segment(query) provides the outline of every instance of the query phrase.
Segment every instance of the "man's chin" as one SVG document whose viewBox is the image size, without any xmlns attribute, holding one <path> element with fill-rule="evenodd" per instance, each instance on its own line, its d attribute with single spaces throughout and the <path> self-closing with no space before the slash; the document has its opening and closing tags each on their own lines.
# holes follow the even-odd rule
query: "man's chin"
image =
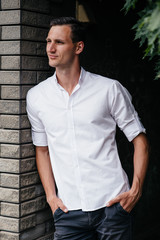
<svg viewBox="0 0 160 240">
<path fill-rule="evenodd" d="M 54 63 L 49 61 L 49 65 L 50 67 L 54 67 L 54 68 L 58 65 Z"/>
</svg>

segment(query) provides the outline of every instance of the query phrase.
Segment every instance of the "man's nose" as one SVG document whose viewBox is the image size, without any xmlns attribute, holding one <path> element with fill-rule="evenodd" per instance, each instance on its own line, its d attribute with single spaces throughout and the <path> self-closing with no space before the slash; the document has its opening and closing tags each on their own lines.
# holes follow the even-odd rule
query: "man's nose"
<svg viewBox="0 0 160 240">
<path fill-rule="evenodd" d="M 49 46 L 49 51 L 51 52 L 55 52 L 56 50 L 56 48 L 55 43 L 52 42 Z"/>
</svg>

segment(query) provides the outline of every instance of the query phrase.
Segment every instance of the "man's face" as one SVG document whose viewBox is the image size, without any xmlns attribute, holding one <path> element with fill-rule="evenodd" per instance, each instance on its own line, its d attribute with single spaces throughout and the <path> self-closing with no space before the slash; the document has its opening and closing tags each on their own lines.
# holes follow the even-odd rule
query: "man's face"
<svg viewBox="0 0 160 240">
<path fill-rule="evenodd" d="M 71 29 L 69 25 L 64 25 L 60 26 L 52 26 L 48 34 L 47 40 L 47 44 L 46 49 L 49 60 L 49 65 L 52 67 L 59 67 L 64 68 L 71 66 L 71 65 L 73 62 L 76 55 L 76 44 L 72 42 L 71 35 Z"/>
</svg>

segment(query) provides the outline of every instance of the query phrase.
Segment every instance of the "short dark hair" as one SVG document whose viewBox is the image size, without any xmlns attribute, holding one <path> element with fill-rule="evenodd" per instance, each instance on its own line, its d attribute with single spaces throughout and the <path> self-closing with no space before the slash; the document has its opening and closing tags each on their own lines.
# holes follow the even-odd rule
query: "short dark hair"
<svg viewBox="0 0 160 240">
<path fill-rule="evenodd" d="M 71 38 L 73 43 L 81 41 L 85 42 L 85 37 L 86 33 L 84 24 L 73 17 L 58 17 L 60 18 L 55 18 L 51 20 L 50 25 L 50 30 L 51 28 L 51 27 L 61 25 L 69 25 L 71 28 Z"/>
</svg>

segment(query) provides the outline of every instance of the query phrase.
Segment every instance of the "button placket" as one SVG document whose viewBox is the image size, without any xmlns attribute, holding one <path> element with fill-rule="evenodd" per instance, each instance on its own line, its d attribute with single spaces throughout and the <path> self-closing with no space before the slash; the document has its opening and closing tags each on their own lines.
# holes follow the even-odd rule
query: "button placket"
<svg viewBox="0 0 160 240">
<path fill-rule="evenodd" d="M 78 85 L 77 85 L 71 95 L 69 96 L 68 92 L 64 90 L 63 92 L 65 99 L 66 108 L 67 114 L 67 118 L 69 134 L 70 138 L 72 161 L 74 167 L 75 173 L 75 178 L 77 186 L 77 189 L 79 193 L 79 195 L 81 199 L 81 204 L 82 208 L 85 208 L 86 206 L 85 199 L 85 195 L 83 189 L 81 178 L 80 168 L 79 165 L 77 152 L 76 143 L 76 138 L 74 120 L 73 109 L 74 105 L 74 101 L 76 97 L 77 93 L 76 95 L 77 90 L 81 87 Z"/>
<path fill-rule="evenodd" d="M 75 172 L 75 176 L 77 185 L 77 190 L 78 188 L 79 194 L 81 199 L 82 207 L 86 207 L 85 200 L 85 196 L 83 191 L 83 187 L 82 185 L 80 169 L 78 160 L 76 144 L 76 137 L 75 130 L 74 119 L 73 110 L 75 94 L 74 94 L 69 97 L 67 108 L 68 112 L 68 122 L 71 140 L 72 154 L 72 161 L 74 165 Z"/>
<path fill-rule="evenodd" d="M 74 125 L 73 112 L 73 108 L 72 110 L 73 106 L 73 95 L 71 95 L 68 100 L 67 108 L 68 114 L 68 127 L 70 134 L 71 142 L 72 150 L 74 153 L 74 158 L 76 157 L 75 154 L 76 147 L 75 140 L 75 136 Z"/>
</svg>

